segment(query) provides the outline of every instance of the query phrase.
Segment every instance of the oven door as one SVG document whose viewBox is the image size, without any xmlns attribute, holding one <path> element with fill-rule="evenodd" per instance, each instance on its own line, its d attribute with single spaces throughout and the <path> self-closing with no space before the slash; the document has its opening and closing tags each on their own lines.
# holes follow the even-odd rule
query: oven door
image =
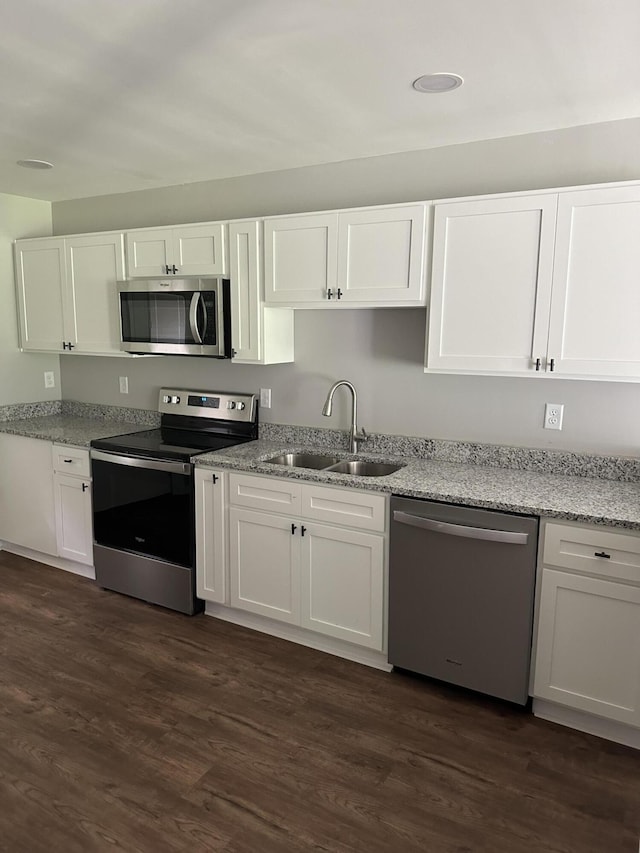
<svg viewBox="0 0 640 853">
<path fill-rule="evenodd" d="M 231 354 L 226 333 L 227 318 L 225 281 L 221 279 L 189 279 L 173 280 L 141 279 L 122 282 L 118 282 L 118 287 L 121 333 L 121 349 L 128 352 L 185 355 L 204 355 L 218 357 L 226 357 Z"/>
<path fill-rule="evenodd" d="M 124 456 L 91 450 L 94 537 L 96 545 L 153 558 L 191 569 L 195 567 L 195 524 L 192 464 Z"/>
</svg>

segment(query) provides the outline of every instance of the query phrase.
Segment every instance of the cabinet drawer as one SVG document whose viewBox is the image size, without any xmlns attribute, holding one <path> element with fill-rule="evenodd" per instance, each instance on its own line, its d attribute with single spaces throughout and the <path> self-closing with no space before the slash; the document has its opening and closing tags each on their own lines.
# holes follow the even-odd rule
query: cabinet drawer
<svg viewBox="0 0 640 853">
<path fill-rule="evenodd" d="M 307 518 L 374 532 L 384 532 L 386 520 L 386 495 L 362 492 L 352 489 L 342 489 L 330 487 L 304 485 L 302 487 L 302 498 L 301 513 L 303 517 Z"/>
<path fill-rule="evenodd" d="M 63 445 L 53 444 L 52 449 L 52 462 L 54 471 L 62 473 L 73 474 L 84 477 L 90 477 L 90 470 L 89 451 L 81 448 L 71 447 Z"/>
<path fill-rule="evenodd" d="M 229 503 L 236 506 L 241 506 L 271 512 L 300 515 L 300 504 L 301 484 L 295 481 L 283 479 L 231 473 L 229 477 Z"/>
<path fill-rule="evenodd" d="M 544 540 L 543 561 L 545 565 L 562 567 L 603 577 L 640 583 L 640 536 L 629 533 L 618 532 L 602 529 L 547 523 L 545 527 Z"/>
</svg>

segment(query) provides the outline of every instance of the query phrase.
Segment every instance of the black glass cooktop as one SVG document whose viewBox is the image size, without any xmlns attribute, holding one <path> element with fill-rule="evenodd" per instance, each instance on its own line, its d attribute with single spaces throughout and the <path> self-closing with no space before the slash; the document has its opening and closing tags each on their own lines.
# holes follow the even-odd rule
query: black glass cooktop
<svg viewBox="0 0 640 853">
<path fill-rule="evenodd" d="M 148 458 L 187 461 L 194 455 L 226 448 L 250 440 L 254 437 L 222 435 L 203 431 L 196 431 L 181 429 L 157 428 L 91 441 L 91 447 L 101 450 L 126 455 Z"/>
</svg>

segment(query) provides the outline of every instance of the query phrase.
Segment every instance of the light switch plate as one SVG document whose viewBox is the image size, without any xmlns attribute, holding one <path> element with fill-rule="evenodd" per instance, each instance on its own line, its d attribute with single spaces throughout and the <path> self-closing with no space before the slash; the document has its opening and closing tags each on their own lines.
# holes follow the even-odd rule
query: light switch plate
<svg viewBox="0 0 640 853">
<path fill-rule="evenodd" d="M 260 388 L 260 404 L 261 408 L 271 408 L 271 388 Z"/>
</svg>

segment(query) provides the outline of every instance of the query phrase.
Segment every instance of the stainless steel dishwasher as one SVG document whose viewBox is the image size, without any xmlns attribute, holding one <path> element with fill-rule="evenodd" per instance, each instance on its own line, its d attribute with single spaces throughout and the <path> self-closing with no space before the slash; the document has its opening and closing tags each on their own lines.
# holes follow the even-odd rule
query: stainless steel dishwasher
<svg viewBox="0 0 640 853">
<path fill-rule="evenodd" d="M 395 666 L 521 704 L 526 704 L 528 696 L 538 525 L 538 518 L 392 496 L 389 573 L 389 662 Z"/>
</svg>

